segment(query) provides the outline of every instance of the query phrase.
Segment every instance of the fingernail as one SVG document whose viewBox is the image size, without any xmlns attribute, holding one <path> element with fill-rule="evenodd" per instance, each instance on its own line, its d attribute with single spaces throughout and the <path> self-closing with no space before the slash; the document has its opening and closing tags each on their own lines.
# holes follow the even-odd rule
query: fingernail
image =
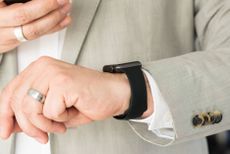
<svg viewBox="0 0 230 154">
<path fill-rule="evenodd" d="M 69 0 L 57 0 L 57 1 L 61 7 L 62 6 L 65 5 L 68 1 Z"/>
<path fill-rule="evenodd" d="M 69 13 L 71 9 L 71 5 L 67 4 L 69 5 L 64 6 L 61 10 L 62 13 L 64 14 L 68 14 Z"/>
</svg>

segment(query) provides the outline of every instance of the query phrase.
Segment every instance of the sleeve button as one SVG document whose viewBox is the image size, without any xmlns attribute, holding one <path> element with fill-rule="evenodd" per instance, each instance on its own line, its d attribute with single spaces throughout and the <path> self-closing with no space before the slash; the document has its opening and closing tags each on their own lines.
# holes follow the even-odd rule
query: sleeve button
<svg viewBox="0 0 230 154">
<path fill-rule="evenodd" d="M 200 115 L 195 115 L 192 120 L 193 126 L 198 127 L 198 126 L 202 126 L 204 122 L 204 121 L 203 117 L 199 116 Z"/>
</svg>

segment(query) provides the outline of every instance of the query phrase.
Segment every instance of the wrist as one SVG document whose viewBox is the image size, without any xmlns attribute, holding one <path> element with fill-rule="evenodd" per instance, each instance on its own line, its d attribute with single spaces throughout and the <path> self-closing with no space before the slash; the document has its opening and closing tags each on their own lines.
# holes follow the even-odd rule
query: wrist
<svg viewBox="0 0 230 154">
<path fill-rule="evenodd" d="M 134 119 L 142 117 L 144 111 L 146 115 L 150 114 L 151 110 L 148 110 L 148 112 L 146 112 L 148 107 L 148 102 L 147 93 L 146 82 L 143 71 L 141 70 L 142 66 L 141 62 L 137 61 L 136 61 L 125 63 L 119 64 L 105 65 L 103 68 L 103 72 L 105 72 L 119 74 L 125 73 L 126 78 L 125 79 L 123 75 L 119 77 L 123 77 L 124 81 L 125 81 L 123 85 L 130 85 L 128 86 L 131 92 L 131 96 L 129 92 L 129 101 L 121 101 L 125 104 L 122 104 L 120 110 L 118 111 L 122 111 L 122 114 L 120 114 L 113 117 L 116 119 L 121 120 L 125 120 Z M 149 102 L 151 102 L 151 97 L 149 97 Z M 125 92 L 123 88 L 121 92 Z M 129 82 L 126 81 L 128 80 Z"/>
<path fill-rule="evenodd" d="M 119 106 L 117 112 L 116 110 L 114 114 L 113 115 L 113 116 L 117 116 L 123 114 L 128 110 L 130 103 L 131 94 L 131 90 L 130 86 L 129 81 L 125 73 L 120 73 L 122 74 L 113 74 L 113 75 L 115 79 L 114 86 L 116 90 L 119 94 L 117 95 L 120 95 L 121 100 L 118 102 L 117 102 Z M 120 86 L 120 87 L 118 86 L 119 84 Z"/>
<path fill-rule="evenodd" d="M 147 110 L 145 111 L 141 117 L 142 118 L 146 118 L 150 116 L 154 111 L 153 102 L 154 104 L 153 99 L 153 98 L 151 90 L 150 85 L 146 76 L 144 75 L 146 85 L 147 95 Z"/>
<path fill-rule="evenodd" d="M 120 89 L 119 95 L 122 95 L 122 99 L 119 106 L 119 110 L 116 111 L 113 116 L 115 116 L 123 114 L 128 110 L 130 103 L 131 93 L 131 89 L 129 81 L 125 73 L 121 73 L 123 74 L 113 74 L 113 76 L 117 79 L 113 80 L 116 81 L 114 85 L 114 87 L 117 87 L 117 88 L 113 88 L 119 90 L 117 89 L 118 87 L 118 85 L 122 85 Z M 140 118 L 145 118 L 150 116 L 153 112 L 154 111 L 153 106 L 153 99 L 150 86 L 148 80 L 146 76 L 145 77 L 144 75 L 145 79 L 147 94 L 147 109 Z"/>
</svg>

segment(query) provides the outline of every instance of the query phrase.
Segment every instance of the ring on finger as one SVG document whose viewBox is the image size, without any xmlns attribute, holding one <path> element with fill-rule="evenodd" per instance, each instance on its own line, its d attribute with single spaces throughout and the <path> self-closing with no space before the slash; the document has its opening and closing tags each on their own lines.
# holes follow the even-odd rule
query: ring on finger
<svg viewBox="0 0 230 154">
<path fill-rule="evenodd" d="M 28 95 L 34 99 L 38 102 L 42 103 L 42 105 L 45 101 L 45 97 L 46 99 L 45 95 L 42 94 L 42 93 L 35 89 L 32 88 L 28 90 Z"/>
<path fill-rule="evenodd" d="M 14 34 L 16 38 L 19 42 L 27 42 L 28 40 L 25 36 L 23 30 L 23 26 L 17 26 L 19 27 L 15 27 L 14 30 Z"/>
</svg>

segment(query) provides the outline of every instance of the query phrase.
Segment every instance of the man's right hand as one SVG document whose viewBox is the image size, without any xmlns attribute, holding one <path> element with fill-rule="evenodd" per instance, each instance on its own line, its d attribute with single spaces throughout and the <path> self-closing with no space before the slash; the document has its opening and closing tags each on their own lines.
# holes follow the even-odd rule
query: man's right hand
<svg viewBox="0 0 230 154">
<path fill-rule="evenodd" d="M 0 53 L 4 53 L 13 49 L 20 45 L 20 42 L 15 38 L 14 31 L 15 27 L 22 26 L 24 35 L 26 39 L 31 40 L 36 39 L 46 34 L 53 33 L 62 29 L 69 25 L 71 21 L 71 17 L 68 15 L 70 11 L 71 7 L 69 0 L 33 0 L 29 2 L 23 4 L 21 3 L 15 4 L 8 6 L 1 0 L 0 1 Z"/>
</svg>

